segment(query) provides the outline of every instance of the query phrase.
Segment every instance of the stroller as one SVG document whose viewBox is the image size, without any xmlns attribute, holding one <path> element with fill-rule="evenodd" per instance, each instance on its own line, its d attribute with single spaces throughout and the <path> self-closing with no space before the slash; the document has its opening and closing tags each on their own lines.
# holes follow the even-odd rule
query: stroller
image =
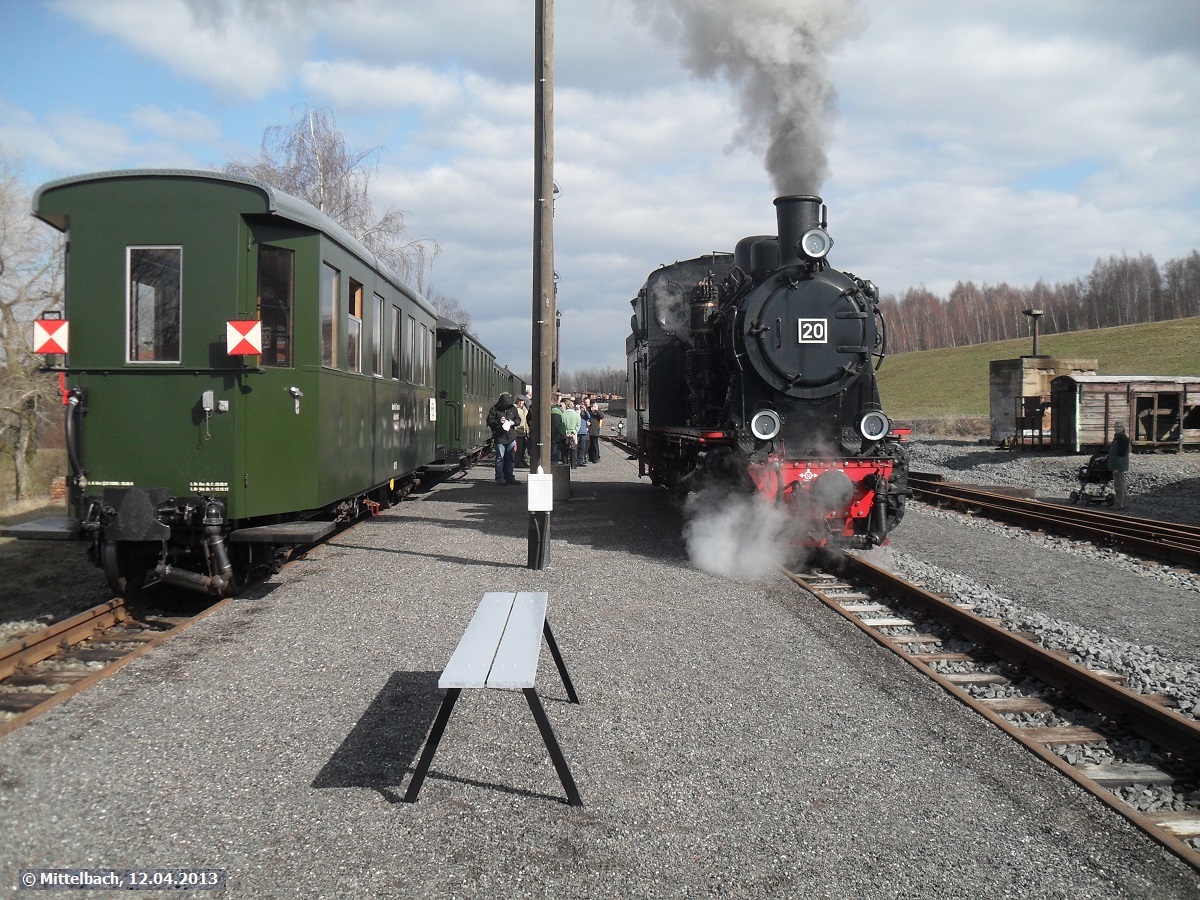
<svg viewBox="0 0 1200 900">
<path fill-rule="evenodd" d="M 1086 465 L 1080 467 L 1078 473 L 1080 490 L 1070 492 L 1070 498 L 1075 505 L 1082 502 L 1096 505 L 1100 504 L 1115 505 L 1116 499 L 1111 487 L 1113 476 L 1108 464 L 1108 451 L 1101 451 L 1093 454 Z"/>
</svg>

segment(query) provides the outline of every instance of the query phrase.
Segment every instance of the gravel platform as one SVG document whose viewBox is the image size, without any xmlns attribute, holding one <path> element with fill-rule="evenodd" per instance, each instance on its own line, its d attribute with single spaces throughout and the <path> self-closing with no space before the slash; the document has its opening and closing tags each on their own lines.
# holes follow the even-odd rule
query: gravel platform
<svg viewBox="0 0 1200 900">
<path fill-rule="evenodd" d="M 27 867 L 202 867 L 226 870 L 229 897 L 701 897 L 1180 898 L 1200 895 L 1200 876 L 780 576 L 743 582 L 700 571 L 689 563 L 679 510 L 620 454 L 609 450 L 600 464 L 574 472 L 574 499 L 555 504 L 550 569 L 526 570 L 525 488 L 496 486 L 487 466 L 354 528 L 100 685 L 0 741 L 0 889 L 16 896 L 17 871 Z M 523 698 L 514 693 L 464 691 L 416 805 L 398 802 L 440 700 L 437 678 L 484 591 L 548 590 L 551 621 L 582 703 L 569 704 L 548 653 L 543 653 L 538 686 L 586 806 L 569 809 Z M 925 517 L 913 516 L 913 541 L 935 543 Z"/>
</svg>

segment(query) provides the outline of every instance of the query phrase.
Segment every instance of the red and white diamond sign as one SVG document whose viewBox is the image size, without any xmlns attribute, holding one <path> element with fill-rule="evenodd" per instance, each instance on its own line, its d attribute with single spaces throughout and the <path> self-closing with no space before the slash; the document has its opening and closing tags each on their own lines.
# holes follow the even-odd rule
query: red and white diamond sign
<svg viewBox="0 0 1200 900">
<path fill-rule="evenodd" d="M 68 350 L 68 321 L 64 319 L 39 319 L 34 322 L 33 352 L 39 354 L 66 354 Z"/>
<path fill-rule="evenodd" d="M 262 333 L 260 320 L 227 321 L 227 354 L 232 356 L 237 355 L 260 355 L 262 351 Z"/>
</svg>

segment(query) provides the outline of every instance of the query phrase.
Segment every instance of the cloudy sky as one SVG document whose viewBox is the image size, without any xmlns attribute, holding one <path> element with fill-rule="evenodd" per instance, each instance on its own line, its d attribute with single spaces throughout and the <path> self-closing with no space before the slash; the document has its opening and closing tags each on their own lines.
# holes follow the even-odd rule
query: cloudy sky
<svg viewBox="0 0 1200 900">
<path fill-rule="evenodd" d="M 875 281 L 886 295 L 922 285 L 944 296 L 956 282 L 1029 284 L 1085 277 L 1098 257 L 1148 252 L 1161 263 L 1200 247 L 1200 1 L 1183 0 L 558 0 L 555 11 L 555 176 L 562 189 L 554 222 L 564 369 L 622 366 L 632 296 L 658 264 L 731 247 L 745 234 L 775 233 L 773 198 L 783 191 L 816 191 L 828 203 L 834 265 Z M 19 155 L 29 184 L 86 172 L 139 167 L 215 168 L 256 154 L 265 128 L 292 122 L 303 105 L 331 108 L 351 147 L 381 147 L 372 191 L 378 205 L 404 209 L 411 234 L 440 243 L 431 290 L 459 299 L 483 340 L 514 370 L 530 370 L 534 0 L 0 0 L 0 149 Z"/>
</svg>

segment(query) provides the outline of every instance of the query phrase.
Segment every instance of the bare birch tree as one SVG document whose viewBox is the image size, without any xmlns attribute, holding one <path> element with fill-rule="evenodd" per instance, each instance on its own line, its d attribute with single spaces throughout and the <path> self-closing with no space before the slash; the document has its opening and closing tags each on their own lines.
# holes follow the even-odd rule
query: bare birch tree
<svg viewBox="0 0 1200 900">
<path fill-rule="evenodd" d="M 32 352 L 32 322 L 52 309 L 63 307 L 61 238 L 30 215 L 30 194 L 20 180 L 15 161 L 0 148 L 0 452 L 12 458 L 15 477 L 14 497 L 18 502 L 33 493 L 32 471 L 37 448 L 37 433 L 53 409 L 57 398 L 52 377 L 38 370 L 44 360 Z"/>
<path fill-rule="evenodd" d="M 269 127 L 264 133 L 260 155 L 254 160 L 226 164 L 226 173 L 254 178 L 313 205 L 364 244 L 378 260 L 422 293 L 428 292 L 433 262 L 441 250 L 436 240 L 412 237 L 407 231 L 403 211 L 390 206 L 379 215 L 368 191 L 380 148 L 358 149 L 349 147 L 343 134 L 338 130 L 333 112 L 327 108 L 311 109 L 306 107 L 293 124 Z"/>
</svg>

